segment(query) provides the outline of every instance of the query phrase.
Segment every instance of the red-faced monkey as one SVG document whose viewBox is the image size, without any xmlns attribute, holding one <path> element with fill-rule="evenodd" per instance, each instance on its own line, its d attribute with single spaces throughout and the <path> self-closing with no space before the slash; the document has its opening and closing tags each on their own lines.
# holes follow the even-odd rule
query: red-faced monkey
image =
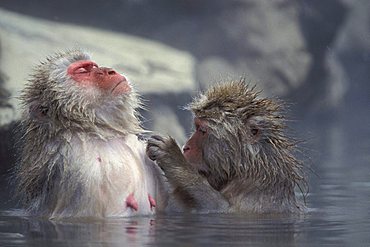
<svg viewBox="0 0 370 247">
<path fill-rule="evenodd" d="M 24 109 L 21 125 L 24 131 L 19 164 L 16 173 L 18 194 L 30 214 L 52 218 L 77 217 L 100 217 L 142 215 L 152 214 L 157 210 L 161 210 L 166 206 L 167 194 L 160 170 L 146 156 L 144 143 L 136 137 L 142 130 L 137 111 L 141 104 L 128 79 L 111 68 L 99 67 L 86 52 L 74 50 L 52 55 L 35 68 L 21 96 Z"/>
<path fill-rule="evenodd" d="M 184 146 L 182 152 L 174 140 L 170 137 L 153 136 L 148 140 L 147 155 L 160 166 L 174 189 L 173 194 L 180 204 L 178 209 L 202 212 L 285 213 L 299 213 L 305 208 L 296 198 L 295 188 L 306 184 L 302 170 L 302 162 L 295 157 L 297 143 L 286 135 L 285 119 L 281 112 L 283 103 L 265 98 L 260 99 L 257 92 L 242 80 L 214 86 L 194 100 L 188 107 L 194 114 L 194 121 L 195 129 L 193 134 Z"/>
</svg>

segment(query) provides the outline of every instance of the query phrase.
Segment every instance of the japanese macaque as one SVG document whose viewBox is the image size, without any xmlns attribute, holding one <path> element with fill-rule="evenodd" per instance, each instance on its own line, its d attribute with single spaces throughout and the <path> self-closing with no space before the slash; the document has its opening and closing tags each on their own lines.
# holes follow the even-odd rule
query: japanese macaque
<svg viewBox="0 0 370 247">
<path fill-rule="evenodd" d="M 164 172 L 173 189 L 173 195 L 176 199 L 173 204 L 174 210 L 185 210 L 198 212 L 281 213 L 298 213 L 304 211 L 304 205 L 296 198 L 295 187 L 302 189 L 306 184 L 302 171 L 303 163 L 295 157 L 296 149 L 296 142 L 285 134 L 285 117 L 281 115 L 282 103 L 265 98 L 259 99 L 259 93 L 242 81 L 216 85 L 193 101 L 188 107 L 194 114 L 195 131 L 181 150 L 172 137 L 153 136 L 148 140 L 147 153 L 151 160 L 155 160 Z"/>
<path fill-rule="evenodd" d="M 49 57 L 36 67 L 21 96 L 24 111 L 21 125 L 24 131 L 19 164 L 16 173 L 18 194 L 30 214 L 51 218 L 82 217 L 99 217 L 145 215 L 152 214 L 163 209 L 167 202 L 167 191 L 163 182 L 162 171 L 147 158 L 145 152 L 145 143 L 137 138 L 137 134 L 143 132 L 138 117 L 137 109 L 141 106 L 140 102 L 129 81 L 122 75 L 110 68 L 100 67 L 92 61 L 87 53 L 79 50 L 72 50 Z"/>
</svg>

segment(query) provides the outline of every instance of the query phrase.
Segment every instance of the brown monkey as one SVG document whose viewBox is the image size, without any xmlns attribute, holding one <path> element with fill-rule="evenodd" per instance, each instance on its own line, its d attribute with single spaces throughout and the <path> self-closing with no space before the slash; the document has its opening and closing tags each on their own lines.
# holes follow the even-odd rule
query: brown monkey
<svg viewBox="0 0 370 247">
<path fill-rule="evenodd" d="M 88 54 L 79 50 L 74 50 L 55 54 L 36 67 L 21 96 L 22 101 L 25 108 L 21 125 L 24 131 L 19 166 L 16 171 L 17 191 L 30 214 L 52 218 L 75 217 L 94 217 L 146 215 L 165 208 L 167 192 L 164 186 L 160 169 L 154 166 L 145 153 L 145 143 L 137 138 L 137 134 L 143 131 L 140 125 L 137 109 L 141 105 L 127 78 L 110 68 L 100 67 L 90 59 Z"/>
<path fill-rule="evenodd" d="M 260 100 L 256 91 L 242 81 L 216 85 L 191 103 L 188 108 L 192 110 L 195 115 L 194 119 L 195 131 L 181 151 L 175 141 L 170 137 L 153 136 L 148 140 L 147 153 L 149 157 L 157 162 L 174 188 L 173 194 L 177 200 L 173 203 L 175 210 L 191 210 L 201 212 L 230 212 L 263 213 L 301 212 L 305 207 L 297 201 L 294 189 L 306 184 L 302 171 L 302 162 L 295 157 L 296 143 L 285 134 L 285 118 L 281 115 L 282 103 L 265 98 Z"/>
</svg>

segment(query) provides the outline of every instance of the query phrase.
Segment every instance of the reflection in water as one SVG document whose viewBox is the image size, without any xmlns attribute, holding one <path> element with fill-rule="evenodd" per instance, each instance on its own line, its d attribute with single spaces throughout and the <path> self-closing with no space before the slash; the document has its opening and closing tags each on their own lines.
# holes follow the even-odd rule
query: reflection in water
<svg viewBox="0 0 370 247">
<path fill-rule="evenodd" d="M 267 217 L 253 218 L 245 216 L 227 215 L 195 215 L 159 216 L 155 218 L 129 218 L 67 222 L 54 222 L 46 220 L 10 216 L 9 213 L 3 212 L 0 225 L 1 233 L 1 244 L 17 244 L 25 246 L 48 246 L 52 245 L 85 246 L 138 246 L 150 244 L 161 246 L 172 246 L 176 244 L 202 245 L 213 242 L 227 245 L 231 243 L 238 244 L 252 243 L 281 244 L 288 244 L 305 237 L 296 226 L 303 223 L 301 218 Z"/>
<path fill-rule="evenodd" d="M 154 228 L 153 219 L 149 218 L 133 218 L 111 219 L 104 220 L 88 219 L 69 221 L 61 221 L 57 222 L 44 219 L 31 218 L 16 216 L 10 212 L 3 212 L 0 218 L 0 229 L 1 235 L 0 246 L 7 244 L 19 244 L 25 246 L 56 246 L 60 245 L 77 246 L 120 246 L 124 245 L 131 246 L 140 245 L 152 242 L 153 235 L 152 232 Z"/>
<path fill-rule="evenodd" d="M 336 213 L 337 206 L 328 204 L 324 209 L 313 209 L 307 214 L 303 216 L 279 216 L 217 215 L 180 215 L 149 217 L 120 218 L 101 220 L 83 220 L 56 222 L 40 219 L 17 216 L 9 212 L 3 211 L 0 217 L 0 245 L 3 246 L 7 244 L 23 246 L 141 246 L 145 245 L 166 246 L 180 245 L 185 246 L 204 246 L 212 243 L 225 246 L 236 245 L 267 246 L 290 246 L 306 244 L 323 244 L 327 243 L 343 245 L 358 243 L 370 240 L 365 232 L 369 230 L 369 219 L 361 219 L 351 218 L 352 214 L 345 215 Z M 328 201 L 335 202 L 334 194 L 331 198 L 327 198 Z"/>
</svg>

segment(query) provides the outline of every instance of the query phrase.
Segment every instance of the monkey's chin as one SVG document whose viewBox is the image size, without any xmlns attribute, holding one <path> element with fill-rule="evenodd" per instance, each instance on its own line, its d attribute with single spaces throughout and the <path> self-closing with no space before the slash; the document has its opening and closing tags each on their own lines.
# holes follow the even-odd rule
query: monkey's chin
<svg viewBox="0 0 370 247">
<path fill-rule="evenodd" d="M 118 83 L 117 84 L 112 90 L 111 92 L 113 96 L 119 96 L 121 95 L 130 93 L 132 90 L 132 89 L 128 81 L 125 80 Z"/>
</svg>

